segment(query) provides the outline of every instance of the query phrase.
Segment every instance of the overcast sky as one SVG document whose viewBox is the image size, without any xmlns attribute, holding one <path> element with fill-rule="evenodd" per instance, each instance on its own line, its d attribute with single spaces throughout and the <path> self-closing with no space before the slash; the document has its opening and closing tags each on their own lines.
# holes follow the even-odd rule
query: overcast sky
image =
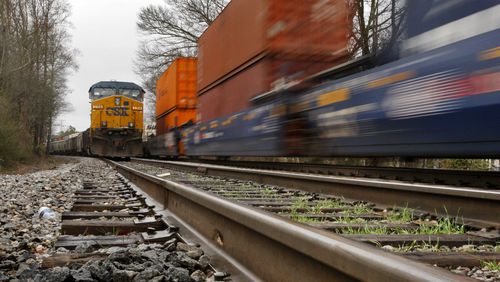
<svg viewBox="0 0 500 282">
<path fill-rule="evenodd" d="M 72 14 L 70 20 L 73 26 L 71 30 L 72 38 L 72 45 L 80 51 L 77 60 L 80 69 L 69 77 L 68 85 L 72 92 L 66 95 L 66 101 L 71 105 L 72 111 L 63 114 L 58 118 L 55 129 L 59 131 L 61 123 L 66 129 L 71 124 L 80 132 L 88 128 L 90 123 L 89 111 L 90 107 L 88 96 L 88 90 L 92 84 L 104 80 L 131 81 L 140 84 L 140 78 L 133 72 L 133 63 L 141 36 L 136 27 L 137 15 L 142 7 L 152 4 L 163 4 L 163 0 L 69 0 L 72 7 Z"/>
</svg>

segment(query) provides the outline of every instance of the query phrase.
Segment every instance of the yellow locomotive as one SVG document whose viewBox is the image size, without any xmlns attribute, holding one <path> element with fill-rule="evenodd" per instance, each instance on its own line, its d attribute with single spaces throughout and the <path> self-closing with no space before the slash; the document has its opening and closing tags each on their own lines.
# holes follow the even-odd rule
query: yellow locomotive
<svg viewBox="0 0 500 282">
<path fill-rule="evenodd" d="M 143 101 L 145 91 L 139 86 L 133 83 L 128 82 L 108 81 L 101 81 L 91 86 L 89 90 L 89 97 L 91 100 L 91 126 L 84 134 L 84 142 L 83 146 L 87 154 L 96 156 L 117 157 L 122 157 L 141 156 L 143 152 L 142 145 L 143 119 Z"/>
</svg>

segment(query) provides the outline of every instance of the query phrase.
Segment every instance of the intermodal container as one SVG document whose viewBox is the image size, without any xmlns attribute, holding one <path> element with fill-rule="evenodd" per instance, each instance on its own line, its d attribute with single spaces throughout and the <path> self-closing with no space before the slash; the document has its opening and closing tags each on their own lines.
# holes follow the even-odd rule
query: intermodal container
<svg viewBox="0 0 500 282">
<path fill-rule="evenodd" d="M 159 117 L 167 113 L 176 109 L 196 109 L 196 88 L 197 58 L 179 58 L 174 61 L 162 75 L 157 82 L 156 89 L 156 117 Z"/>
<path fill-rule="evenodd" d="M 250 106 L 250 99 L 257 95 L 271 90 L 279 82 L 281 77 L 301 77 L 313 74 L 322 70 L 331 65 L 329 63 L 291 60 L 277 58 L 265 57 L 219 84 L 198 95 L 198 120 L 205 122 L 223 116 L 246 109 Z"/>
<path fill-rule="evenodd" d="M 339 63 L 346 58 L 347 52 L 348 35 L 351 27 L 351 14 L 347 6 L 347 1 L 335 0 L 232 0 L 224 10 L 202 35 L 198 42 L 199 61 L 198 66 L 198 92 L 202 93 L 221 83 L 229 77 L 268 56 L 282 58 L 287 62 L 300 61 L 319 62 Z"/>
<path fill-rule="evenodd" d="M 173 129 L 191 122 L 194 123 L 196 116 L 196 109 L 175 109 L 162 116 L 156 118 L 156 136 L 169 132 Z"/>
</svg>

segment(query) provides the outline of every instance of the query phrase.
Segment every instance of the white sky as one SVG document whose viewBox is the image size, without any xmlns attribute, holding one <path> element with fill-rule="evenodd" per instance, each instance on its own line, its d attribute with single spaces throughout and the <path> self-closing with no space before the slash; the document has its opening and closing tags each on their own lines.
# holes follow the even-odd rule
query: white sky
<svg viewBox="0 0 500 282">
<path fill-rule="evenodd" d="M 73 10 L 70 19 L 73 27 L 70 31 L 72 35 L 72 46 L 80 51 L 76 59 L 79 66 L 78 71 L 69 77 L 68 85 L 71 90 L 66 96 L 66 101 L 71 105 L 72 111 L 62 114 L 55 123 L 55 130 L 65 129 L 70 125 L 74 126 L 79 132 L 88 128 L 90 123 L 90 106 L 88 96 L 88 90 L 92 84 L 104 80 L 132 81 L 140 85 L 141 79 L 133 72 L 133 63 L 141 36 L 136 26 L 137 16 L 141 8 L 151 4 L 163 4 L 163 0 L 69 0 Z"/>
</svg>

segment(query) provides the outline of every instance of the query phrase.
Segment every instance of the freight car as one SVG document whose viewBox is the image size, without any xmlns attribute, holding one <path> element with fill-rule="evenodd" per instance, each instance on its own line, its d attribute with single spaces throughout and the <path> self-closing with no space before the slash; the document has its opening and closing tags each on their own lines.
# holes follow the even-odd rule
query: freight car
<svg viewBox="0 0 500 282">
<path fill-rule="evenodd" d="M 80 133 L 74 133 L 66 136 L 59 140 L 55 140 L 50 143 L 49 153 L 54 154 L 78 155 L 82 154 L 83 142 L 83 135 Z"/>
<path fill-rule="evenodd" d="M 239 106 L 231 113 L 227 113 L 226 108 L 216 108 L 238 96 L 238 92 L 224 90 L 232 75 L 242 74 L 248 66 L 255 65 L 256 61 L 235 69 L 208 84 L 203 84 L 204 90 L 197 90 L 200 97 L 198 111 L 202 121 L 180 131 L 186 156 L 282 156 L 289 155 L 342 156 L 486 157 L 500 157 L 500 96 L 499 49 L 498 42 L 500 27 L 496 16 L 500 11 L 499 1 L 455 1 L 451 6 L 441 1 L 408 1 L 406 25 L 407 40 L 395 47 L 397 59 L 385 64 L 373 67 L 362 59 L 344 64 L 289 84 L 281 89 L 267 92 L 253 99 L 254 105 L 243 109 Z M 208 68 L 204 61 L 207 54 L 201 47 L 199 68 L 206 77 Z M 210 94 L 211 89 L 221 89 L 219 94 Z M 259 93 L 244 96 L 249 105 L 251 99 L 246 99 Z M 242 3 L 236 0 L 230 3 Z"/>
<path fill-rule="evenodd" d="M 197 99 L 196 98 L 196 78 L 197 58 L 177 58 L 162 75 L 158 81 L 156 87 L 156 136 L 150 139 L 146 145 L 146 154 L 163 157 L 176 156 L 184 154 L 183 147 L 181 141 L 181 132 L 184 128 L 193 124 L 196 118 Z"/>
<path fill-rule="evenodd" d="M 91 100 L 91 124 L 90 128 L 83 132 L 74 134 L 69 136 L 63 140 L 51 142 L 50 153 L 67 154 L 82 154 L 92 156 L 114 157 L 125 158 L 143 155 L 142 133 L 143 129 L 143 100 L 144 90 L 139 86 L 133 83 L 128 82 L 108 81 L 102 81 L 91 86 L 89 90 L 89 97 Z"/>
</svg>

